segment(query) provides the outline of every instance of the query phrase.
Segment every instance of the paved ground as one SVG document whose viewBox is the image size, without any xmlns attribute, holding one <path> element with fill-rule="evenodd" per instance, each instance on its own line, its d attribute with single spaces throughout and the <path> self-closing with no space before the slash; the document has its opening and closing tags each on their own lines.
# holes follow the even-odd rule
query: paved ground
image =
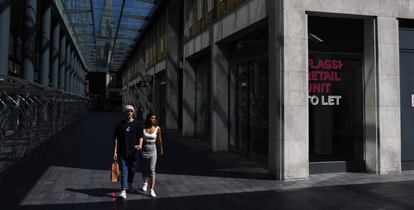
<svg viewBox="0 0 414 210">
<path fill-rule="evenodd" d="M 166 136 L 166 155 L 159 159 L 158 172 L 158 185 L 156 189 L 158 197 L 154 199 L 140 191 L 129 194 L 127 200 L 115 199 L 120 185 L 109 182 L 109 171 L 112 155 L 111 135 L 116 122 L 119 118 L 117 114 L 93 112 L 63 131 L 58 138 L 52 139 L 0 174 L 0 209 L 8 210 L 17 209 L 39 210 L 86 209 L 239 209 L 414 209 L 414 170 L 393 175 L 376 175 L 360 173 L 345 173 L 313 175 L 308 180 L 294 181 L 274 181 L 266 171 L 257 165 L 238 156 L 227 153 L 210 153 L 206 145 L 192 139 L 185 139 L 172 135 Z M 135 175 L 137 185 L 141 183 L 140 173 Z"/>
</svg>

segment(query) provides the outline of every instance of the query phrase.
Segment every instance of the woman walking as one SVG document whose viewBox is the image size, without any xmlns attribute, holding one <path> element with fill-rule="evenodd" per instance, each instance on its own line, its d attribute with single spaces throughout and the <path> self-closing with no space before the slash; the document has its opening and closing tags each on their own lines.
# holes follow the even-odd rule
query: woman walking
<svg viewBox="0 0 414 210">
<path fill-rule="evenodd" d="M 146 116 L 146 119 L 143 131 L 143 138 L 140 138 L 139 144 L 139 148 L 142 148 L 142 156 L 143 180 L 144 182 L 142 188 L 143 191 L 147 191 L 148 183 L 150 187 L 150 193 L 151 197 L 157 197 L 154 190 L 155 184 L 155 172 L 157 157 L 157 149 L 156 145 L 159 144 L 160 154 L 163 155 L 164 151 L 162 140 L 161 129 L 157 124 L 156 114 L 151 113 Z"/>
</svg>

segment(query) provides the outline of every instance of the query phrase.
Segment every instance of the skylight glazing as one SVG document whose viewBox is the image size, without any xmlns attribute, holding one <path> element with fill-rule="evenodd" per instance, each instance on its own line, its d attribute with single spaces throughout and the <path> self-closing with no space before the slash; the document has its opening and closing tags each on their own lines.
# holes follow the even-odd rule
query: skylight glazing
<svg viewBox="0 0 414 210">
<path fill-rule="evenodd" d="M 73 33 L 75 41 L 79 47 L 88 69 L 92 71 L 106 72 L 119 70 L 128 57 L 136 42 L 144 29 L 146 24 L 156 8 L 156 0 L 61 0 L 64 6 L 64 13 L 69 21 L 69 26 Z"/>
</svg>

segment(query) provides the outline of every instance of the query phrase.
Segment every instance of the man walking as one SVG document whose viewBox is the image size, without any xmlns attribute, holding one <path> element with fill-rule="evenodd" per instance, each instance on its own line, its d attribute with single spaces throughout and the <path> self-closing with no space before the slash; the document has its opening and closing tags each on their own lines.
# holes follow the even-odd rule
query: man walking
<svg viewBox="0 0 414 210">
<path fill-rule="evenodd" d="M 121 176 L 121 191 L 119 197 L 126 199 L 127 197 L 126 192 L 128 184 L 129 191 L 133 191 L 133 181 L 135 172 L 136 154 L 137 151 L 135 146 L 138 145 L 139 138 L 143 137 L 142 136 L 142 129 L 140 124 L 134 118 L 134 107 L 131 105 L 126 105 L 124 108 L 125 119 L 118 123 L 116 127 L 113 135 L 114 143 L 114 160 L 118 160 L 120 166 Z"/>
</svg>

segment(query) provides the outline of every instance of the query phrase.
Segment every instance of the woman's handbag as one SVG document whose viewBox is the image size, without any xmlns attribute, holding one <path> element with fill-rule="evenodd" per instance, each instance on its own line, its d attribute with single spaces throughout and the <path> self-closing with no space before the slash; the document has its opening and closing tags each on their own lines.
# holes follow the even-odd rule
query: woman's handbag
<svg viewBox="0 0 414 210">
<path fill-rule="evenodd" d="M 113 161 L 111 168 L 111 172 L 110 174 L 112 183 L 113 182 L 118 182 L 119 180 L 120 173 L 119 166 L 117 162 L 118 161 Z"/>
</svg>

